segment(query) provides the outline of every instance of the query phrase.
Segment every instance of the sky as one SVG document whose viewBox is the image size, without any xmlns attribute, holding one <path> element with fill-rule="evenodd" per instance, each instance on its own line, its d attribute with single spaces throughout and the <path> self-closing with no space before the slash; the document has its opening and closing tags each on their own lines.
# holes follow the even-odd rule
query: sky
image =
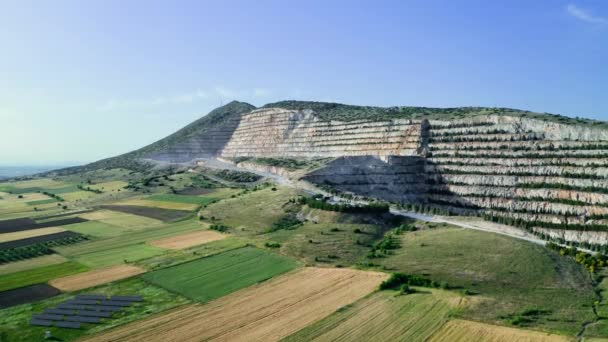
<svg viewBox="0 0 608 342">
<path fill-rule="evenodd" d="M 403 105 L 437 107 L 472 106 L 506 107 L 608 120 L 608 1 L 598 0 L 474 1 L 458 0 L 382 1 L 263 1 L 113 1 L 58 1 L 0 0 L 0 165 L 80 164 L 128 152 L 160 139 L 219 106 L 235 99 L 257 105 L 288 99 L 338 102 L 350 104 L 388 106 Z"/>
</svg>

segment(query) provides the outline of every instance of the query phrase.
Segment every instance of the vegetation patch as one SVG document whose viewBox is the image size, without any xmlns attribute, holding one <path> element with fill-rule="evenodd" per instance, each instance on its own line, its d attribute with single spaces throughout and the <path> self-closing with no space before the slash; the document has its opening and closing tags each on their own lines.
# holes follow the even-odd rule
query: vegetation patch
<svg viewBox="0 0 608 342">
<path fill-rule="evenodd" d="M 129 263 L 164 253 L 166 250 L 141 243 L 127 246 L 110 249 L 107 249 L 77 256 L 75 259 L 84 264 L 93 267 L 105 267 L 125 263 Z"/>
<path fill-rule="evenodd" d="M 71 232 L 63 232 L 14 241 L 4 243 L 0 245 L 11 246 L 4 249 L 0 249 L 0 264 L 15 261 L 23 260 L 50 254 L 54 253 L 53 248 L 64 245 L 69 245 L 88 240 L 87 236 Z"/>
<path fill-rule="evenodd" d="M 248 183 L 257 181 L 263 178 L 263 177 L 257 174 L 249 172 L 243 171 L 238 171 L 225 169 L 214 173 L 215 176 L 223 179 L 229 181 L 241 183 Z"/>
<path fill-rule="evenodd" d="M 251 247 L 244 247 L 172 267 L 148 273 L 143 276 L 145 280 L 198 301 L 207 302 L 235 291 L 244 288 L 295 268 L 298 264 L 293 260 Z"/>
<path fill-rule="evenodd" d="M 148 207 L 131 205 L 101 205 L 100 208 L 122 212 L 130 214 L 138 215 L 159 220 L 166 222 L 179 220 L 188 216 L 192 213 L 189 211 L 168 209 Z"/>
<path fill-rule="evenodd" d="M 4 291 L 34 284 L 43 283 L 55 278 L 87 271 L 89 269 L 84 265 L 72 261 L 61 264 L 46 266 L 30 270 L 12 273 L 0 276 L 0 291 Z"/>
<path fill-rule="evenodd" d="M 157 195 L 153 195 L 145 198 L 146 200 L 157 201 L 172 202 L 192 204 L 201 205 L 207 205 L 218 200 L 212 197 L 202 196 L 193 196 L 173 194 L 159 194 Z"/>
</svg>

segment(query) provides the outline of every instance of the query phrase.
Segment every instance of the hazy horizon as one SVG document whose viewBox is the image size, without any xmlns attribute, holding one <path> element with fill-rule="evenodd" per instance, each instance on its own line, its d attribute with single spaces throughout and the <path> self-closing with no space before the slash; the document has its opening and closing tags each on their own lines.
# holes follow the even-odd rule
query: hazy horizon
<svg viewBox="0 0 608 342">
<path fill-rule="evenodd" d="M 469 106 L 504 107 L 608 120 L 608 99 L 601 84 L 608 84 L 608 44 L 608 3 L 600 1 L 557 2 L 546 0 L 532 3 L 521 0 L 503 4 L 478 1 L 385 1 L 378 3 L 336 1 L 329 3 L 318 1 L 302 3 L 232 1 L 213 4 L 186 0 L 175 3 L 128 1 L 2 2 L 0 9 L 4 30 L 0 31 L 3 53 L 0 59 L 0 121 L 4 130 L 0 145 L 0 163 L 7 165 L 34 165 L 90 162 L 138 149 L 176 131 L 220 105 L 236 99 L 258 105 L 288 99 L 337 102 L 356 105 L 450 107 Z"/>
</svg>

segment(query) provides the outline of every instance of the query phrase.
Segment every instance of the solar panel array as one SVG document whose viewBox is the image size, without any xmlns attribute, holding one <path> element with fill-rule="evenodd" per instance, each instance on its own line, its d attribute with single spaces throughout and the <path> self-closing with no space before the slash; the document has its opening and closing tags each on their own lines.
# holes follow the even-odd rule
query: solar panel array
<svg viewBox="0 0 608 342">
<path fill-rule="evenodd" d="M 97 324 L 102 323 L 101 319 L 111 319 L 112 315 L 117 312 L 129 307 L 134 303 L 143 301 L 143 296 L 113 296 L 109 298 L 105 295 L 93 294 L 81 294 L 72 299 L 57 305 L 56 308 L 48 308 L 41 314 L 34 314 L 29 325 L 49 327 L 53 326 L 57 327 L 73 329 L 79 329 L 82 323 Z"/>
</svg>

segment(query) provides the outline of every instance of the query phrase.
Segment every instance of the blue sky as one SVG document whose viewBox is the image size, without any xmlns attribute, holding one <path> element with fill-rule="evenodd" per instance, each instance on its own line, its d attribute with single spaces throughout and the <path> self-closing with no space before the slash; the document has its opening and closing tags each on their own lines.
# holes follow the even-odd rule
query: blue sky
<svg viewBox="0 0 608 342">
<path fill-rule="evenodd" d="M 4 1 L 0 5 L 0 164 L 54 164 L 68 162 L 88 162 L 136 149 L 175 131 L 223 103 L 236 99 L 259 105 L 285 99 L 313 100 L 384 106 L 401 105 L 441 106 L 500 106 L 608 120 L 608 1 L 446 1 L 39 1 Z"/>
</svg>

